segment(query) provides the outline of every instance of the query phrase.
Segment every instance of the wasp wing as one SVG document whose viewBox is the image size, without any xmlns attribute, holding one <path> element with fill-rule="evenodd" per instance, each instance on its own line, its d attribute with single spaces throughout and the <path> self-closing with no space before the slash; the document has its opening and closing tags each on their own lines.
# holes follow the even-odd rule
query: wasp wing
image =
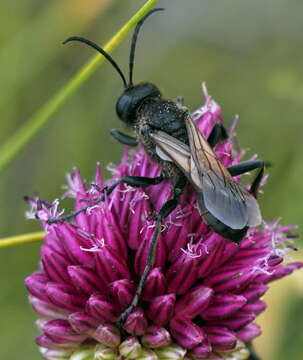
<svg viewBox="0 0 303 360">
<path fill-rule="evenodd" d="M 187 145 L 175 138 L 162 131 L 155 132 L 152 136 L 156 144 L 156 149 L 158 154 L 163 160 L 172 161 L 179 167 L 198 192 L 203 192 L 206 209 L 215 217 L 230 228 L 235 229 L 241 229 L 247 226 L 256 226 L 260 224 L 261 220 L 260 212 L 257 201 L 243 186 L 234 182 L 228 171 L 217 158 L 212 149 L 203 135 L 196 126 L 193 120 L 188 116 L 186 122 L 190 146 Z"/>
<path fill-rule="evenodd" d="M 191 155 L 196 166 L 202 182 L 203 194 L 206 209 L 215 217 L 230 228 L 235 229 L 241 229 L 247 226 L 253 226 L 258 225 L 261 221 L 260 211 L 257 203 L 253 196 L 242 186 L 234 182 L 230 174 L 217 157 L 201 132 L 200 132 L 192 118 L 188 115 L 185 121 L 188 135 Z"/>
<path fill-rule="evenodd" d="M 255 198 L 251 193 L 248 193 L 249 196 L 246 196 L 246 198 L 249 216 L 248 223 L 247 225 L 251 227 L 253 227 L 257 226 L 261 224 L 262 220 L 260 209 L 258 203 Z"/>
<path fill-rule="evenodd" d="M 154 140 L 156 144 L 156 151 L 158 155 L 162 160 L 174 162 L 180 169 L 194 186 L 198 192 L 202 192 L 202 184 L 196 165 L 193 160 L 191 155 L 189 146 L 175 138 L 162 131 L 157 131 L 150 135 Z"/>
</svg>

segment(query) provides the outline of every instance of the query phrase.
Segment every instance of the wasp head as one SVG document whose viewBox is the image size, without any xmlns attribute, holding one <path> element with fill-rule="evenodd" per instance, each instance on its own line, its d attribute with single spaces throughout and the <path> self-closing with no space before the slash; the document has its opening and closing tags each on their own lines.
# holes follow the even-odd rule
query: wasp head
<svg viewBox="0 0 303 360">
<path fill-rule="evenodd" d="M 145 100 L 149 98 L 160 97 L 161 93 L 157 86 L 151 83 L 146 82 L 144 83 L 140 83 L 136 85 L 126 88 L 118 99 L 116 103 L 116 112 L 119 118 L 124 122 L 129 125 L 134 125 L 136 118 L 136 111 Z"/>
</svg>

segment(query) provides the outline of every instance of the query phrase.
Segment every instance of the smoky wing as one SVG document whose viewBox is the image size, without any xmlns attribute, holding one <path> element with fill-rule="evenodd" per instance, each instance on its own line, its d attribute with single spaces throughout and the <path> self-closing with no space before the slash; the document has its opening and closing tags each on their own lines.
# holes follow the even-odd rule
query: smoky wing
<svg viewBox="0 0 303 360">
<path fill-rule="evenodd" d="M 206 209 L 215 217 L 230 228 L 235 229 L 241 229 L 246 226 L 255 226 L 261 223 L 260 211 L 256 199 L 242 186 L 234 182 L 228 171 L 216 156 L 202 133 L 200 132 L 192 118 L 188 115 L 186 119 L 186 124 L 189 141 L 191 155 L 196 166 L 202 183 L 204 201 Z"/>
<path fill-rule="evenodd" d="M 156 151 L 158 155 L 162 160 L 174 162 L 181 170 L 196 189 L 198 191 L 202 192 L 202 183 L 196 166 L 191 155 L 189 146 L 175 138 L 162 131 L 158 131 L 150 135 L 154 140 L 156 144 Z"/>
<path fill-rule="evenodd" d="M 164 160 L 173 161 L 183 172 L 198 192 L 203 192 L 203 195 L 206 209 L 215 217 L 226 225 L 233 229 L 241 229 L 247 226 L 256 226 L 260 224 L 261 220 L 260 211 L 256 199 L 242 186 L 234 182 L 228 171 L 217 158 L 212 149 L 203 135 L 196 126 L 189 115 L 186 120 L 187 129 L 189 140 L 189 146 L 164 132 L 155 132 L 152 136 L 156 143 L 157 154 Z"/>
</svg>

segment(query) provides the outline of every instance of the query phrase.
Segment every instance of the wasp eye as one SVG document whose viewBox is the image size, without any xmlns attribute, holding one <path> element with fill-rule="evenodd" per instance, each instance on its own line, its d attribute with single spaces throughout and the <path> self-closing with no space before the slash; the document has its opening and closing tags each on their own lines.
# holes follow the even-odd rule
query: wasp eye
<svg viewBox="0 0 303 360">
<path fill-rule="evenodd" d="M 121 120 L 127 124 L 132 125 L 136 122 L 136 115 L 137 110 L 143 102 L 145 100 L 148 98 L 157 97 L 161 96 L 159 89 L 154 85 L 150 83 L 142 83 L 135 86 L 126 89 L 123 93 L 118 99 L 116 105 L 116 112 L 118 116 Z"/>
<path fill-rule="evenodd" d="M 133 124 L 135 120 L 135 114 L 137 106 L 136 102 L 134 97 L 131 96 L 131 94 L 123 93 L 118 99 L 116 105 L 116 112 L 119 118 L 124 122 L 128 124 Z"/>
</svg>

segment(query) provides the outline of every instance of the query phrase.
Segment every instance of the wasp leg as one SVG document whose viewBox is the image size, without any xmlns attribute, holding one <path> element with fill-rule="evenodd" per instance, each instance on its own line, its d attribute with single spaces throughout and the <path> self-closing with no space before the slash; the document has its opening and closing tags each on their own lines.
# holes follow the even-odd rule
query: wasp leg
<svg viewBox="0 0 303 360">
<path fill-rule="evenodd" d="M 260 185 L 264 175 L 264 171 L 265 167 L 263 166 L 262 166 L 259 171 L 254 180 L 249 190 L 250 193 L 256 198 L 257 198 Z"/>
<path fill-rule="evenodd" d="M 254 170 L 258 168 L 264 168 L 265 164 L 265 162 L 261 160 L 247 160 L 249 161 L 245 161 L 238 163 L 240 164 L 233 165 L 227 168 L 227 169 L 231 175 L 231 176 L 235 176 L 240 175 L 246 172 L 248 172 Z"/>
<path fill-rule="evenodd" d="M 182 175 L 177 177 L 174 181 L 173 194 L 173 198 L 167 201 L 161 208 L 157 216 L 155 227 L 155 229 L 148 252 L 147 262 L 143 273 L 141 277 L 135 294 L 130 305 L 120 316 L 117 323 L 120 328 L 124 322 L 137 305 L 143 290 L 144 283 L 153 265 L 155 257 L 156 252 L 156 248 L 159 236 L 161 232 L 162 222 L 177 206 L 179 202 L 179 199 L 185 187 L 187 182 L 186 178 Z"/>
<path fill-rule="evenodd" d="M 227 169 L 231 175 L 232 176 L 234 176 L 242 174 L 249 171 L 254 170 L 258 168 L 260 169 L 253 182 L 250 188 L 249 192 L 256 198 L 257 198 L 258 192 L 264 173 L 265 166 L 265 162 L 261 160 L 248 160 L 250 161 L 246 161 L 239 163 L 239 164 L 228 167 Z"/>
<path fill-rule="evenodd" d="M 228 136 L 225 127 L 220 123 L 216 123 L 218 124 L 215 124 L 207 140 L 211 147 L 214 148 L 220 141 L 225 140 L 229 137 Z"/>
<path fill-rule="evenodd" d="M 58 222 L 66 221 L 76 216 L 81 213 L 105 200 L 106 197 L 110 195 L 115 188 L 121 183 L 124 183 L 133 187 L 142 187 L 142 188 L 158 184 L 163 181 L 166 180 L 166 176 L 162 175 L 154 178 L 135 176 L 126 176 L 122 177 L 111 185 L 104 189 L 104 193 L 101 197 L 96 200 L 89 205 L 84 207 L 79 210 L 58 218 L 49 219 L 47 224 L 52 224 Z"/>
<path fill-rule="evenodd" d="M 111 135 L 117 140 L 121 143 L 128 146 L 137 146 L 138 144 L 137 140 L 133 137 L 125 134 L 115 129 L 112 129 L 110 132 Z"/>
</svg>

